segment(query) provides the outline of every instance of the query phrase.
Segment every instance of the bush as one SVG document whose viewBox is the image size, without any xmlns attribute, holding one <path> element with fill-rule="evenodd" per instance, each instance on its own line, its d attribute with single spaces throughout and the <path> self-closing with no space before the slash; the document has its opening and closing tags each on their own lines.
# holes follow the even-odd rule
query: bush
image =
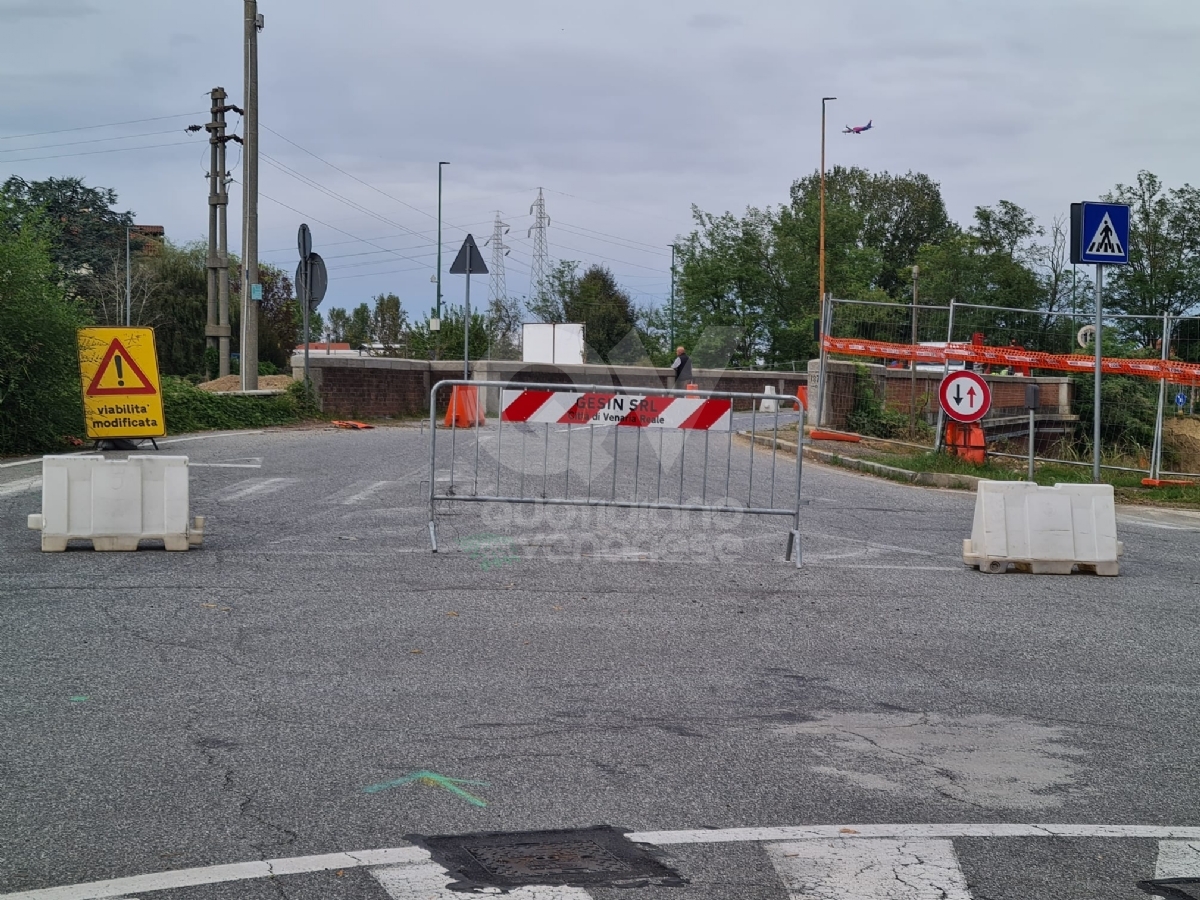
<svg viewBox="0 0 1200 900">
<path fill-rule="evenodd" d="M 1147 454 L 1153 444 L 1157 412 L 1158 383 L 1144 378 L 1131 376 L 1103 375 L 1101 391 L 1101 452 Z M 1075 398 L 1073 410 L 1079 417 L 1077 442 L 1090 448 L 1092 443 L 1094 407 L 1094 374 L 1074 374 Z"/>
<path fill-rule="evenodd" d="M 315 417 L 315 404 L 303 402 L 303 385 L 293 385 L 284 395 L 248 396 L 232 394 L 218 394 L 200 390 L 183 379 L 164 376 L 162 385 L 167 427 L 172 434 L 215 429 L 243 429 L 288 424 Z"/>
<path fill-rule="evenodd" d="M 847 425 L 851 431 L 863 435 L 884 438 L 894 438 L 904 434 L 907 428 L 907 417 L 900 412 L 887 410 L 876 395 L 873 380 L 865 366 L 856 364 L 853 393 L 854 404 L 847 416 Z"/>
<path fill-rule="evenodd" d="M 71 439 L 84 434 L 76 329 L 88 322 L 80 306 L 65 298 L 50 257 L 49 244 L 39 221 L 31 217 L 20 220 L 11 207 L 0 199 L 0 324 L 0 450 L 0 454 L 32 453 L 64 449 Z"/>
</svg>

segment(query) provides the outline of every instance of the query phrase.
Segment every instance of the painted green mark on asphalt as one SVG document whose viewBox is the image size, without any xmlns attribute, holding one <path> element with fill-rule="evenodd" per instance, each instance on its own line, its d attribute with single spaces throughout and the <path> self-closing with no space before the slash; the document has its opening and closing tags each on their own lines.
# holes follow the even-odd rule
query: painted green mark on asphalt
<svg viewBox="0 0 1200 900">
<path fill-rule="evenodd" d="M 487 782 L 471 780 L 450 778 L 428 770 L 419 770 L 395 780 L 365 787 L 362 792 L 372 794 L 415 782 L 444 789 L 477 807 L 487 807 L 486 801 L 462 789 L 459 785 L 483 786 L 490 786 Z"/>
<path fill-rule="evenodd" d="M 69 698 L 69 701 L 75 703 L 80 703 L 85 702 L 89 699 L 89 695 L 80 695 L 78 696 L 73 696 Z"/>
</svg>

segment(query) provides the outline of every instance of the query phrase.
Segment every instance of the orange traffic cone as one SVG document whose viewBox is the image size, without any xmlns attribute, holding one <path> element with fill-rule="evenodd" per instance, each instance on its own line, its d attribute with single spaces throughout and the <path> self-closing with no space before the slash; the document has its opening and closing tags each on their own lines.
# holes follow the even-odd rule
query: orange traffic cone
<svg viewBox="0 0 1200 900">
<path fill-rule="evenodd" d="M 478 388 L 473 386 L 459 385 L 452 387 L 452 392 L 444 421 L 444 427 L 468 428 L 487 423 L 479 402 Z"/>
<path fill-rule="evenodd" d="M 800 406 L 804 408 L 807 412 L 808 406 L 807 387 L 803 385 L 797 387 L 796 395 Z"/>
</svg>

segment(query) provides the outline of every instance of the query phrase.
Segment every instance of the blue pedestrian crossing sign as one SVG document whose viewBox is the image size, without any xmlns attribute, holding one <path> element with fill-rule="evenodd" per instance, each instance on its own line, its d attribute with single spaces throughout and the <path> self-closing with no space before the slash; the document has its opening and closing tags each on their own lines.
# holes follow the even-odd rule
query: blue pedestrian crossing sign
<svg viewBox="0 0 1200 900">
<path fill-rule="evenodd" d="M 1129 231 L 1130 215 L 1129 206 L 1122 204 L 1086 202 L 1072 205 L 1072 262 L 1111 265 L 1126 265 L 1129 261 Z"/>
</svg>

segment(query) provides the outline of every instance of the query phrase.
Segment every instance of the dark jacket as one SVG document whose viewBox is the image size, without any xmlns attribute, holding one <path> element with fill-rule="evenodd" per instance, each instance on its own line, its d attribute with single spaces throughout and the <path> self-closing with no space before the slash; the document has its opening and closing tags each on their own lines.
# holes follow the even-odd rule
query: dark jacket
<svg viewBox="0 0 1200 900">
<path fill-rule="evenodd" d="M 671 367 L 675 372 L 675 388 L 684 387 L 693 380 L 692 369 L 690 359 L 686 353 L 676 357 Z"/>
</svg>

